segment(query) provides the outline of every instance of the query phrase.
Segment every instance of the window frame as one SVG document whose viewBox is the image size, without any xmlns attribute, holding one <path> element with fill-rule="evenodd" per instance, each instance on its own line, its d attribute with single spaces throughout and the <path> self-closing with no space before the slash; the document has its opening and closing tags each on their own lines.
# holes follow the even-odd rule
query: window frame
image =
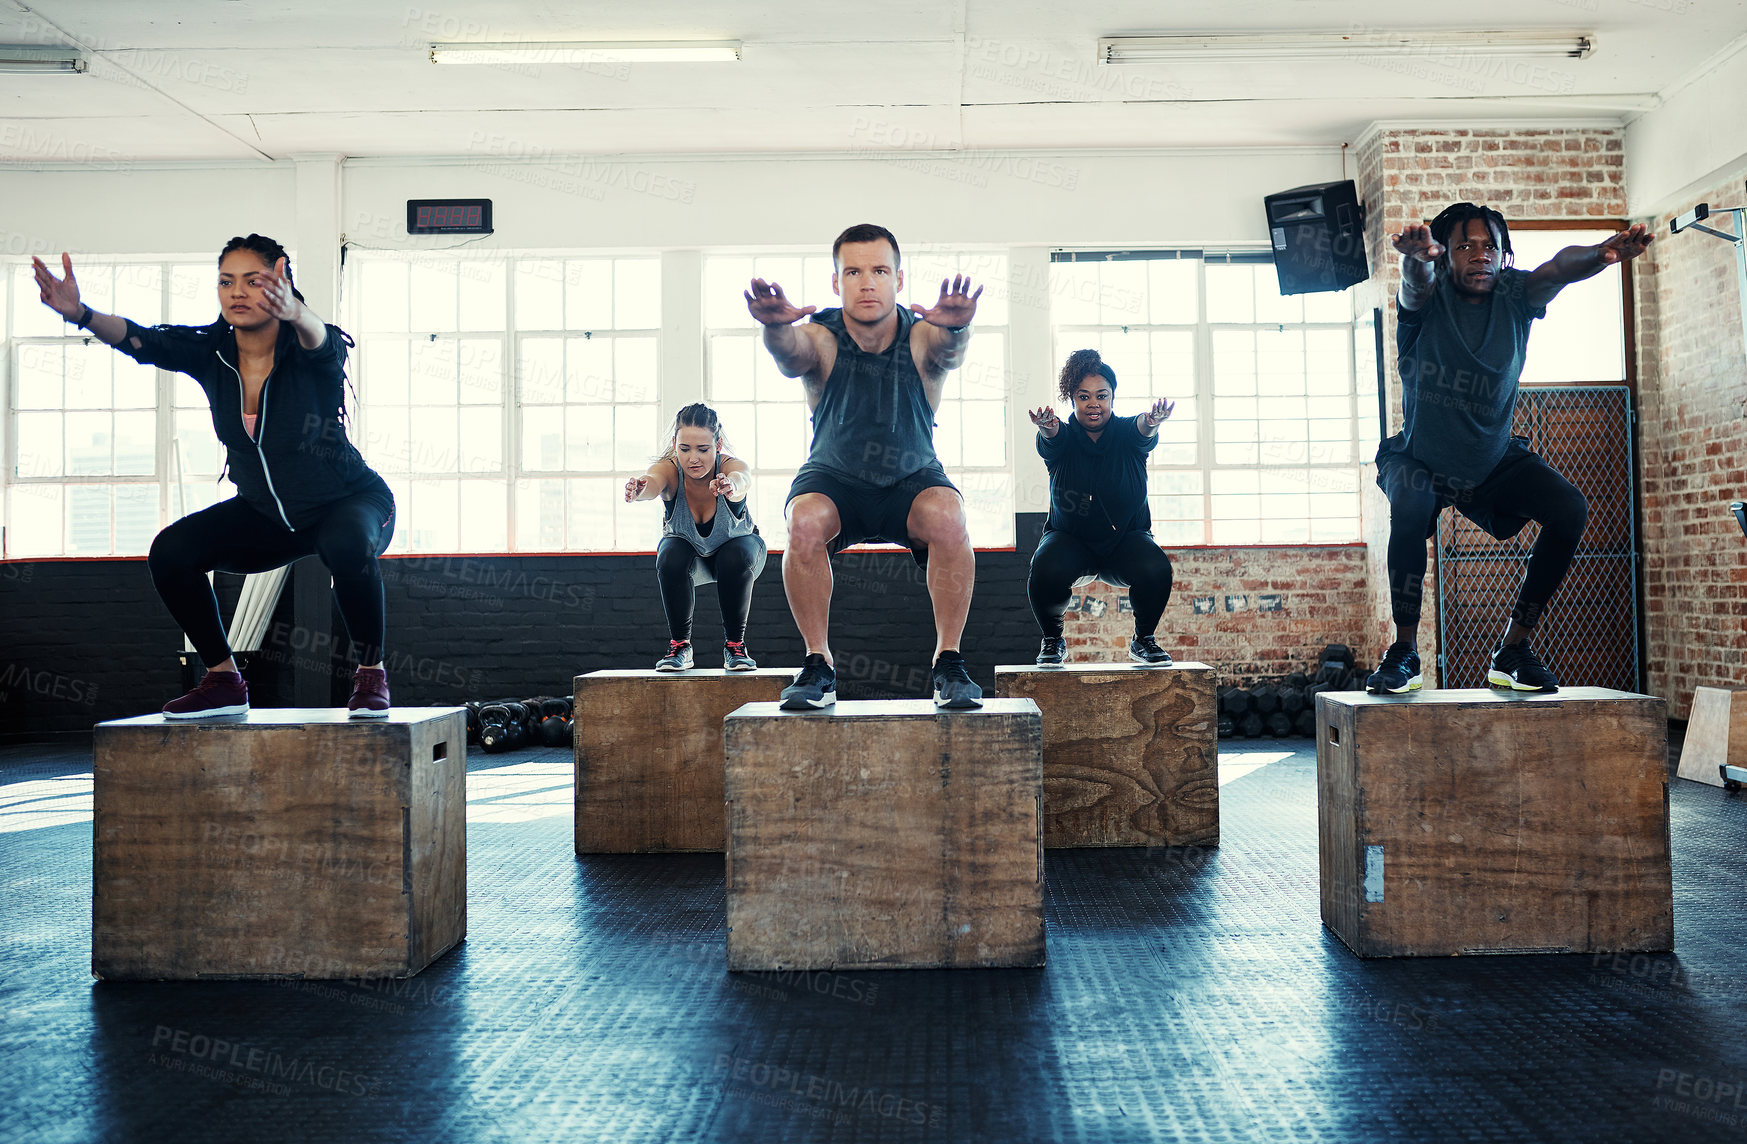
<svg viewBox="0 0 1747 1144">
<path fill-rule="evenodd" d="M 1149 508 L 1163 496 L 1200 496 L 1201 539 L 1194 541 L 1168 539 L 1160 541 L 1166 548 L 1227 549 L 1294 547 L 1321 548 L 1364 544 L 1362 507 L 1364 435 L 1359 424 L 1361 387 L 1357 375 L 1358 358 L 1352 333 L 1358 320 L 1354 288 L 1343 291 L 1349 313 L 1345 318 L 1290 323 L 1213 321 L 1209 316 L 1208 265 L 1274 266 L 1271 253 L 1265 245 L 1235 245 L 1217 248 L 1051 249 L 1049 259 L 1052 275 L 1057 264 L 1194 260 L 1196 267 L 1196 319 L 1194 323 L 1064 324 L 1057 321 L 1053 307 L 1049 324 L 1057 361 L 1065 361 L 1065 336 L 1081 331 L 1102 338 L 1106 331 L 1126 334 L 1193 330 L 1197 460 L 1192 466 L 1148 462 L 1148 473 L 1193 472 L 1200 476 L 1200 494 L 1157 493 L 1149 479 Z M 1214 335 L 1221 330 L 1262 331 L 1289 330 L 1339 332 L 1344 347 L 1348 436 L 1354 453 L 1351 462 L 1222 464 L 1217 461 L 1217 401 L 1214 373 Z M 1322 470 L 1352 473 L 1354 485 L 1353 535 L 1339 540 L 1297 540 L 1216 541 L 1213 507 L 1215 473 L 1271 470 L 1307 474 Z M 1187 517 L 1162 521 L 1155 516 L 1154 525 L 1189 523 Z M 1052 282 L 1049 294 L 1054 299 L 1060 292 Z"/>
</svg>

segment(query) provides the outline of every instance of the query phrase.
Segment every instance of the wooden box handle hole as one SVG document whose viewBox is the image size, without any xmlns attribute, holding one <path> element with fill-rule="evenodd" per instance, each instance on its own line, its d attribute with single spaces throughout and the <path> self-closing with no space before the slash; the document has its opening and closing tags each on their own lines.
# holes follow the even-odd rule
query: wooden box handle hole
<svg viewBox="0 0 1747 1144">
<path fill-rule="evenodd" d="M 443 760 L 447 758 L 447 741 L 438 742 L 433 748 L 432 757 L 433 762 Z"/>
</svg>

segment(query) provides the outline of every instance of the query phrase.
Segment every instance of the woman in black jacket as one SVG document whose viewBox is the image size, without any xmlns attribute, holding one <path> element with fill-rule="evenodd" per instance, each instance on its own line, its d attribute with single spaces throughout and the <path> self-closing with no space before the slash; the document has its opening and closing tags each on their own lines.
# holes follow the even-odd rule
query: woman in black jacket
<svg viewBox="0 0 1747 1144">
<path fill-rule="evenodd" d="M 1028 596 L 1043 637 L 1037 665 L 1060 666 L 1064 661 L 1063 618 L 1075 585 L 1095 579 L 1129 590 L 1136 626 L 1128 651 L 1131 661 L 1168 667 L 1172 657 L 1157 645 L 1154 632 L 1171 593 L 1173 575 L 1170 561 L 1153 539 L 1147 497 L 1146 458 L 1157 445 L 1157 427 L 1172 414 L 1174 404 L 1161 398 L 1147 411 L 1134 417 L 1117 417 L 1111 412 L 1117 377 L 1094 349 L 1073 352 L 1060 374 L 1058 395 L 1075 410 L 1064 425 L 1048 405 L 1029 412 L 1038 429 L 1037 448 L 1049 472 L 1051 502 L 1045 530 L 1029 566 Z"/>
<path fill-rule="evenodd" d="M 349 709 L 351 717 L 386 718 L 390 707 L 384 661 L 385 601 L 377 559 L 392 538 L 395 510 L 392 493 L 347 439 L 343 422 L 346 334 L 315 316 L 295 288 L 284 249 L 270 238 L 253 234 L 231 239 L 218 258 L 219 319 L 208 326 L 140 326 L 122 317 L 95 313 L 81 302 L 69 255 L 62 254 L 64 277 L 56 278 L 39 258 L 32 261 L 42 301 L 69 321 L 143 364 L 188 374 L 205 390 L 237 496 L 170 524 L 155 538 L 147 562 L 155 587 L 209 669 L 195 689 L 164 706 L 165 716 L 185 719 L 247 712 L 247 689 L 232 657 L 207 571 L 254 573 L 277 568 L 306 555 L 317 554 L 332 573 L 337 601 L 352 640 L 361 649 Z"/>
</svg>

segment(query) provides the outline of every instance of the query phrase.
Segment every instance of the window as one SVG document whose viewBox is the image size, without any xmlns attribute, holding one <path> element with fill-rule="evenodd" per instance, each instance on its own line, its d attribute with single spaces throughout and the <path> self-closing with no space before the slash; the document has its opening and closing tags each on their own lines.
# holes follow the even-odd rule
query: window
<svg viewBox="0 0 1747 1144">
<path fill-rule="evenodd" d="M 356 258 L 355 322 L 359 345 L 360 450 L 394 488 L 400 512 L 396 549 L 415 552 L 607 550 L 645 550 L 651 545 L 647 521 L 622 501 L 622 473 L 643 467 L 658 450 L 660 263 L 655 257 L 533 258 L 450 258 L 372 253 Z"/>
<path fill-rule="evenodd" d="M 1521 380 L 1523 384 L 1619 383 L 1626 379 L 1623 287 L 1620 266 L 1616 263 L 1590 279 L 1565 287 L 1547 308 L 1547 317 L 1534 322 Z M 1612 236 L 1617 230 L 1533 229 L 1523 224 L 1510 229 L 1516 268 L 1531 272 L 1566 246 L 1592 246 Z"/>
<path fill-rule="evenodd" d="M 1156 537 L 1164 544 L 1348 543 L 1359 539 L 1359 430 L 1355 420 L 1354 333 L 1348 293 L 1281 296 L 1268 255 L 1209 255 L 1190 251 L 1106 254 L 1056 254 L 1050 283 L 1057 365 L 1078 348 L 1096 348 L 1118 376 L 1118 413 L 1133 415 L 1161 396 L 1177 403 L 1150 461 L 1149 496 Z"/>
<path fill-rule="evenodd" d="M 5 557 L 143 555 L 157 531 L 171 519 L 216 500 L 217 452 L 203 393 L 191 381 L 138 364 L 63 322 L 41 303 L 28 264 L 17 264 L 6 277 L 8 297 L 0 332 L 9 347 Z M 120 262 L 91 259 L 75 264 L 83 300 L 100 312 L 118 313 L 146 326 L 159 323 L 202 324 L 216 317 L 212 263 Z"/>
<path fill-rule="evenodd" d="M 705 258 L 706 395 L 722 418 L 725 434 L 753 471 L 752 508 L 763 532 L 776 549 L 787 546 L 783 510 L 788 489 L 811 444 L 811 422 L 801 382 L 780 375 L 747 311 L 743 293 L 754 276 L 779 283 L 793 304 L 824 309 L 840 304 L 831 287 L 834 265 L 828 255 L 718 255 Z M 904 287 L 897 302 L 930 306 L 938 300 L 941 280 L 963 273 L 987 288 L 979 302 L 976 328 L 964 365 L 949 374 L 936 415 L 935 448 L 945 469 L 964 494 L 971 539 L 977 547 L 1004 547 L 1013 544 L 1013 488 L 1008 448 L 1006 258 L 1004 252 L 904 252 Z"/>
</svg>

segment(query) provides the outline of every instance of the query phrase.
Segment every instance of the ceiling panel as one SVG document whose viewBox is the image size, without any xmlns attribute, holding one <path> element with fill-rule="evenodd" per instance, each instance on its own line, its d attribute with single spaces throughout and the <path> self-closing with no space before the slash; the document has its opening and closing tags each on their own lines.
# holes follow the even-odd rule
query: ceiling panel
<svg viewBox="0 0 1747 1144">
<path fill-rule="evenodd" d="M 956 148 L 1047 148 L 1343 142 L 1372 120 L 1622 121 L 1747 33 L 1747 0 L 1497 0 L 1461 6 L 1313 0 L 1263 0 L 1242 6 L 1208 0 L 1118 0 L 1096 3 L 895 0 L 877 7 L 707 0 L 408 4 L 175 0 L 134 3 L 49 0 L 25 10 L 17 0 L 0 0 L 0 43 L 80 44 L 97 53 L 87 76 L 0 76 L 0 162 L 54 162 L 74 148 L 114 159 L 217 159 L 316 151 L 352 155 L 472 155 L 489 141 L 557 152 L 942 150 Z M 1111 68 L 1094 62 L 1096 38 L 1118 32 L 1449 29 L 1457 23 L 1470 29 L 1535 27 L 1595 33 L 1600 47 L 1589 60 L 1537 63 L 1394 56 L 1381 61 Z M 745 43 L 740 63 L 711 65 L 468 67 L 430 65 L 425 52 L 430 41 L 737 37 Z"/>
</svg>

